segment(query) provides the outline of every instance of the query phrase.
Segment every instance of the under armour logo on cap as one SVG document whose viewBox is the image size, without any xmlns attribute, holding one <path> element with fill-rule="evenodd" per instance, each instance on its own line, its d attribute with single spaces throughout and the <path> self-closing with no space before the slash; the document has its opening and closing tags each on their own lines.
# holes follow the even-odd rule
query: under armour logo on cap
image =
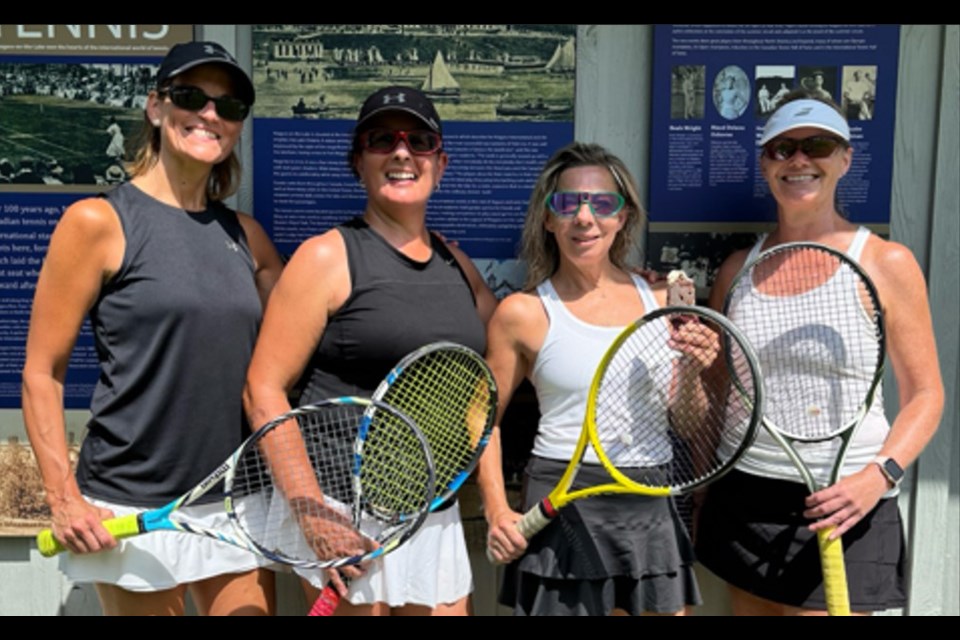
<svg viewBox="0 0 960 640">
<path fill-rule="evenodd" d="M 394 94 L 384 94 L 382 102 L 384 105 L 388 105 L 394 102 L 402 104 L 406 103 L 406 95 L 403 93 L 398 93 Z"/>
<path fill-rule="evenodd" d="M 356 126 L 359 127 L 376 115 L 388 111 L 399 111 L 408 113 L 418 118 L 431 130 L 442 135 L 442 126 L 439 116 L 433 103 L 425 93 L 414 87 L 394 85 L 382 88 L 368 96 L 361 107 Z"/>
</svg>

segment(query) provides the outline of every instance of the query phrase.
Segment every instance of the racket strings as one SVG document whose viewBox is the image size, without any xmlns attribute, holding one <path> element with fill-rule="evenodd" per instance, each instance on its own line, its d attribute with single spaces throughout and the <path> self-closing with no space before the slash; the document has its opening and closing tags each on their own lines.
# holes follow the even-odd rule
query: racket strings
<svg viewBox="0 0 960 640">
<path fill-rule="evenodd" d="M 485 365 L 479 357 L 465 351 L 444 348 L 430 351 L 402 369 L 399 374 L 382 396 L 384 400 L 410 417 L 426 436 L 435 467 L 436 495 L 440 497 L 455 490 L 463 480 L 463 474 L 472 467 L 485 441 L 496 401 L 495 394 Z"/>
<path fill-rule="evenodd" d="M 856 421 L 876 384 L 883 357 L 881 311 L 873 289 L 858 269 L 831 252 L 806 245 L 773 252 L 756 264 L 739 280 L 728 306 L 728 314 L 754 343 L 767 385 L 765 412 L 770 423 L 783 433 L 798 439 L 821 440 L 835 436 Z"/>
<path fill-rule="evenodd" d="M 364 546 L 360 535 L 382 543 L 399 535 L 426 509 L 424 487 L 431 484 L 431 471 L 424 447 L 417 444 L 413 429 L 396 414 L 365 403 L 331 403 L 293 410 L 291 418 L 279 424 L 242 452 L 230 490 L 234 521 L 250 540 L 268 553 L 307 564 L 335 566 L 349 562 L 373 548 Z"/>
<path fill-rule="evenodd" d="M 754 398 L 754 374 L 738 342 L 730 340 L 724 329 L 692 309 L 689 313 L 671 313 L 642 324 L 623 342 L 604 370 L 596 397 L 594 422 L 600 449 L 614 466 L 642 484 L 679 490 L 699 485 L 721 469 L 752 431 L 750 427 L 754 405 L 743 398 Z M 714 350 L 713 365 L 705 368 L 671 345 L 672 321 L 679 327 L 692 320 L 698 324 L 705 348 Z M 718 357 L 724 348 L 729 352 L 725 357 Z"/>
</svg>

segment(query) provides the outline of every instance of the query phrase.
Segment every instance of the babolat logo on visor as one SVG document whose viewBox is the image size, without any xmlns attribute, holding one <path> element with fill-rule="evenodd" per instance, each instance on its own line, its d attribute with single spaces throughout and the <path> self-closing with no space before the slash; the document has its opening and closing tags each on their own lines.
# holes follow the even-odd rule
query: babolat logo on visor
<svg viewBox="0 0 960 640">
<path fill-rule="evenodd" d="M 801 109 L 794 114 L 794 117 L 799 117 L 808 115 L 812 110 L 812 108 L 810 107 L 806 107 Z"/>
</svg>

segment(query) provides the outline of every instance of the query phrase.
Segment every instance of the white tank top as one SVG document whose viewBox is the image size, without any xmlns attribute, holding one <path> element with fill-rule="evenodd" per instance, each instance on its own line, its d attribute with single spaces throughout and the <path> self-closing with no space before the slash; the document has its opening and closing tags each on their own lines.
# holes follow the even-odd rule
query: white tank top
<svg viewBox="0 0 960 640">
<path fill-rule="evenodd" d="M 841 473 L 841 477 L 857 472 L 870 462 L 881 448 L 888 434 L 890 426 L 883 411 L 882 387 L 877 392 L 872 405 L 849 446 Z M 766 477 L 800 482 L 798 472 L 778 443 L 761 427 L 754 443 L 737 464 L 737 468 L 749 473 Z M 798 443 L 794 446 L 820 486 L 824 486 L 829 482 L 830 472 L 839 447 L 839 439 L 814 443 Z M 824 363 L 824 376 L 829 378 L 832 384 L 864 386 L 864 380 L 872 379 L 873 371 L 869 363 L 844 362 L 838 366 L 836 362 Z M 770 306 L 777 302 L 752 288 L 740 299 L 731 314 L 731 319 L 736 323 L 738 315 L 745 316 L 756 313 L 770 313 Z M 805 318 L 793 318 L 796 327 L 789 327 L 773 336 L 756 334 L 763 327 L 751 327 L 747 337 L 755 348 L 762 370 L 767 369 L 763 354 L 774 347 L 779 337 L 803 324 Z M 860 227 L 846 253 L 853 260 L 858 261 L 870 233 L 865 227 Z M 776 406 L 776 394 L 796 392 L 770 383 L 769 379 L 764 379 L 768 407 Z M 821 286 L 838 288 L 837 292 L 830 292 L 838 299 L 857 295 L 855 291 L 840 291 L 840 284 L 834 279 Z M 764 234 L 753 248 L 747 259 L 748 263 L 757 256 L 765 239 Z M 843 352 L 850 352 L 852 345 L 846 344 Z M 860 307 L 850 304 L 855 314 Z M 887 494 L 895 495 L 896 489 Z"/>
<path fill-rule="evenodd" d="M 625 327 L 614 327 L 591 325 L 574 316 L 563 303 L 549 279 L 538 285 L 537 291 L 548 318 L 548 330 L 533 366 L 531 380 L 536 390 L 541 416 L 532 454 L 542 457 L 565 461 L 571 459 L 582 428 L 589 389 L 595 371 L 608 347 Z M 638 276 L 631 274 L 646 313 L 659 307 L 648 284 Z M 592 450 L 588 450 L 584 461 L 599 462 Z"/>
</svg>

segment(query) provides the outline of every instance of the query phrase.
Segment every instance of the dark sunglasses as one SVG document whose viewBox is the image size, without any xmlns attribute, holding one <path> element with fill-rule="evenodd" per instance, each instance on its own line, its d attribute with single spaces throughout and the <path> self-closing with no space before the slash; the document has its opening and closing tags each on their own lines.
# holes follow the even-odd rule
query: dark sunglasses
<svg viewBox="0 0 960 640">
<path fill-rule="evenodd" d="M 402 140 L 405 143 L 410 152 L 416 155 L 427 155 L 432 154 L 440 150 L 442 143 L 441 135 L 427 130 L 412 130 L 408 131 L 383 128 L 374 128 L 362 132 L 358 138 L 363 149 L 375 153 L 384 154 L 392 152 Z"/>
<path fill-rule="evenodd" d="M 593 215 L 599 218 L 604 218 L 616 215 L 625 206 L 625 199 L 621 194 L 614 192 L 576 192 L 558 191 L 550 194 L 546 199 L 546 205 L 555 215 L 563 217 L 571 217 L 576 215 L 583 203 L 587 203 Z"/>
<path fill-rule="evenodd" d="M 781 161 L 789 159 L 800 149 L 808 158 L 819 159 L 829 157 L 835 152 L 838 147 L 846 147 L 846 143 L 841 139 L 830 136 L 812 136 L 803 139 L 777 138 L 767 143 L 764 147 L 764 152 L 768 159 Z"/>
<path fill-rule="evenodd" d="M 224 120 L 235 121 L 243 121 L 250 112 L 250 106 L 240 99 L 230 96 L 211 97 L 198 87 L 187 85 L 175 85 L 157 92 L 160 97 L 169 96 L 172 103 L 179 108 L 193 112 L 200 112 L 208 102 L 213 102 L 217 115 Z"/>
</svg>

